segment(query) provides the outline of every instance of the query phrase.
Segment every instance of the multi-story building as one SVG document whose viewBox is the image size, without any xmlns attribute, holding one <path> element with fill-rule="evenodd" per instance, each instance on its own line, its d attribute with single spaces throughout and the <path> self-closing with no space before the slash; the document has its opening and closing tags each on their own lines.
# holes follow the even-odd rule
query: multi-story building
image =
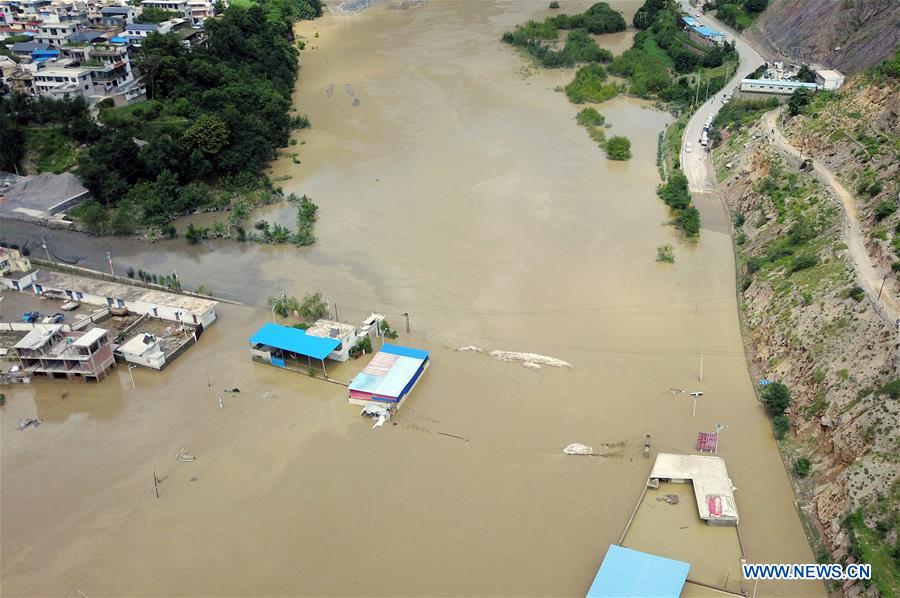
<svg viewBox="0 0 900 598">
<path fill-rule="evenodd" d="M 141 0 L 141 4 L 142 8 L 155 8 L 167 11 L 178 13 L 186 18 L 190 17 L 191 12 L 188 4 L 188 0 Z"/>
<path fill-rule="evenodd" d="M 77 33 L 83 24 L 79 20 L 62 18 L 54 14 L 45 19 L 38 28 L 38 32 L 36 38 L 37 42 L 59 47 L 63 46 L 69 37 Z"/>
<path fill-rule="evenodd" d="M 28 257 L 22 255 L 20 251 L 15 249 L 10 248 L 0 247 L 0 287 L 4 287 L 15 290 L 25 290 L 29 288 L 37 278 L 37 270 L 33 269 L 30 261 Z"/>
<path fill-rule="evenodd" d="M 62 325 L 42 325 L 34 328 L 13 347 L 23 373 L 29 376 L 90 382 L 98 382 L 106 377 L 115 364 L 113 353 L 108 338 L 108 330 L 98 327 L 87 331 L 65 331 Z"/>
<path fill-rule="evenodd" d="M 118 27 L 124 30 L 126 26 L 134 22 L 135 16 L 135 9 L 129 6 L 105 6 L 100 9 L 101 21 L 103 25 L 114 27 Z"/>
<path fill-rule="evenodd" d="M 37 71 L 32 78 L 35 94 L 58 99 L 80 97 L 88 98 L 91 94 L 93 89 L 92 71 L 87 68 L 72 66 L 48 66 Z"/>
</svg>

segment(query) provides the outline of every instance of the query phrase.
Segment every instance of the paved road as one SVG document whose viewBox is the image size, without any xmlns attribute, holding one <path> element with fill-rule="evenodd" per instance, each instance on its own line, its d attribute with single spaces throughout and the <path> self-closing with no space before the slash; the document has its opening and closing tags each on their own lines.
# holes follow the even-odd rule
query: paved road
<svg viewBox="0 0 900 598">
<path fill-rule="evenodd" d="M 685 132 L 680 159 L 692 193 L 708 193 L 716 190 L 716 179 L 711 160 L 705 150 L 699 143 L 704 123 L 708 116 L 714 116 L 723 105 L 720 100 L 722 94 L 733 88 L 735 84 L 762 65 L 765 60 L 732 30 L 711 17 L 705 15 L 697 19 L 703 23 L 728 34 L 729 38 L 734 40 L 739 57 L 739 64 L 734 77 L 719 94 L 714 95 L 696 111 L 688 123 Z M 696 9 L 691 8 L 685 0 L 682 7 L 692 15 Z M 685 145 L 689 141 L 693 147 L 692 152 L 685 152 Z"/>
<path fill-rule="evenodd" d="M 856 270 L 859 283 L 872 301 L 881 306 L 892 322 L 900 318 L 900 302 L 894 280 L 873 261 L 865 245 L 859 217 L 853 197 L 826 166 L 817 160 L 812 159 L 815 174 L 824 183 L 829 186 L 842 203 L 845 221 L 842 237 L 848 248 L 848 254 Z M 766 134 L 770 141 L 800 160 L 800 151 L 792 146 L 784 137 L 778 125 L 779 108 L 764 115 L 764 125 Z M 879 297 L 883 280 L 885 285 Z"/>
</svg>

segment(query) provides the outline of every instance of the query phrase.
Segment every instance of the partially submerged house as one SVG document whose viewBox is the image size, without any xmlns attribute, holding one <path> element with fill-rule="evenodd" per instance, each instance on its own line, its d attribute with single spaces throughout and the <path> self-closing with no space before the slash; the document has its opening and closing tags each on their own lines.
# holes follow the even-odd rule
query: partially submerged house
<svg viewBox="0 0 900 598">
<path fill-rule="evenodd" d="M 323 337 L 307 334 L 307 330 L 267 323 L 256 332 L 249 340 L 251 346 L 250 351 L 252 359 L 282 368 L 305 373 L 315 362 L 320 362 L 323 372 L 327 375 L 325 360 L 342 344 L 339 338 Z"/>
<path fill-rule="evenodd" d="M 166 356 L 160 345 L 160 341 L 153 334 L 145 333 L 140 333 L 135 336 L 117 348 L 116 352 L 124 358 L 127 362 L 154 369 L 161 370 L 164 366 L 166 362 Z"/>
<path fill-rule="evenodd" d="M 357 330 L 355 326 L 332 320 L 320 319 L 312 325 L 307 328 L 305 332 L 307 336 L 313 336 L 322 338 L 335 339 L 339 340 L 340 344 L 327 356 L 331 360 L 343 362 L 348 360 L 350 355 L 350 351 L 356 344 L 359 338 Z"/>
<path fill-rule="evenodd" d="M 32 286 L 37 277 L 37 270 L 33 268 L 28 257 L 22 255 L 20 251 L 15 249 L 10 248 L 0 247 L 0 286 L 19 291 L 25 290 Z"/>
<path fill-rule="evenodd" d="M 613 544 L 609 548 L 607 553 L 586 596 L 590 598 L 625 598 L 629 597 L 642 598 L 648 596 L 663 598 L 678 598 L 684 588 L 691 565 L 688 563 L 635 550 Z"/>
<path fill-rule="evenodd" d="M 734 494 L 734 488 L 723 459 L 718 456 L 659 453 L 650 474 L 648 485 L 658 484 L 660 482 L 691 483 L 694 491 L 699 517 L 710 525 L 737 526 L 739 521 Z"/>
<path fill-rule="evenodd" d="M 430 364 L 428 351 L 400 346 L 385 343 L 363 370 L 349 384 L 349 403 L 366 406 L 370 404 L 377 403 L 395 408 L 399 408 Z"/>
<path fill-rule="evenodd" d="M 107 376 L 110 370 L 116 366 L 106 329 L 96 328 L 86 331 L 66 331 L 62 325 L 52 325 L 33 329 L 13 347 L 20 364 L 23 373 L 35 377 L 42 377 L 90 382 L 98 382 Z"/>
</svg>

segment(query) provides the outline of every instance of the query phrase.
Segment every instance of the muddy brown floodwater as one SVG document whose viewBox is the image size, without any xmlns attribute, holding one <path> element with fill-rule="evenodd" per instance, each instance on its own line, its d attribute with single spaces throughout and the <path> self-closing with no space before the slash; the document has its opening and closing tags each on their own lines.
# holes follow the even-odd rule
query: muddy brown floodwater
<svg viewBox="0 0 900 598">
<path fill-rule="evenodd" d="M 317 245 L 303 250 L 212 242 L 199 247 L 93 239 L 4 222 L 4 236 L 48 236 L 56 250 L 97 264 L 108 247 L 120 269 L 129 264 L 163 274 L 176 268 L 183 281 L 261 306 L 267 295 L 323 290 L 347 322 L 381 310 L 399 329 L 408 311 L 413 331 L 397 341 L 432 350 L 433 364 L 392 426 L 373 431 L 346 402 L 344 388 L 250 362 L 245 339 L 271 315 L 265 307 L 221 306 L 220 319 L 189 352 L 162 373 L 137 370 L 135 391 L 123 367 L 99 386 L 41 384 L 8 390 L 2 417 L 2 576 L 4 595 L 481 595 L 576 595 L 585 593 L 609 544 L 617 541 L 650 469 L 638 439 L 650 433 L 656 450 L 691 451 L 697 431 L 727 423 L 719 446 L 736 486 L 744 542 L 750 562 L 809 562 L 813 560 L 768 423 L 754 395 L 744 362 L 736 305 L 732 251 L 728 234 L 705 229 L 698 245 L 678 239 L 657 196 L 656 139 L 671 117 L 635 100 L 620 98 L 600 106 L 614 132 L 632 138 L 634 158 L 611 163 L 573 120 L 578 109 L 554 88 L 570 80 L 573 71 L 534 71 L 498 38 L 515 24 L 549 14 L 545 0 L 485 2 L 442 0 L 404 11 L 375 6 L 359 15 L 329 15 L 297 27 L 308 39 L 295 104 L 313 123 L 272 167 L 274 176 L 291 175 L 284 189 L 310 195 L 321 206 Z M 573 369 L 532 370 L 453 349 L 465 345 L 545 354 L 573 363 Z M 624 441 L 607 459 L 564 457 L 560 450 L 573 441 L 595 446 Z M 760 584 L 757 596 L 824 594 L 822 584 Z M 688 400 L 669 392 L 670 387 L 705 390 L 694 418 Z M 272 205 L 257 216 L 293 224 L 291 209 Z M 656 246 L 673 244 L 676 264 L 655 263 Z M 45 420 L 39 428 L 16 431 L 18 419 L 36 414 Z M 207 380 L 216 388 L 240 387 L 220 408 Z M 639 2 L 612 2 L 630 17 Z M 163 479 L 158 500 L 153 493 L 152 471 Z M 338 367 L 332 374 L 347 377 L 359 363 Z M 175 463 L 182 447 L 198 461 Z M 697 381 L 700 351 L 704 354 L 703 382 Z"/>
</svg>

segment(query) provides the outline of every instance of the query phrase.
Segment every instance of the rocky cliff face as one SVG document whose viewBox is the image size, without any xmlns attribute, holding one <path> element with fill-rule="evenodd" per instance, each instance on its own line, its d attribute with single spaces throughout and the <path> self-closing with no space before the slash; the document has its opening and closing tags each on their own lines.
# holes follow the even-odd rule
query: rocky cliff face
<svg viewBox="0 0 900 598">
<path fill-rule="evenodd" d="M 820 63 L 848 74 L 854 73 L 879 62 L 892 54 L 900 36 L 900 13 L 896 0 L 773 0 L 768 8 L 746 34 L 769 49 L 772 57 L 779 55 L 779 48 L 793 60 Z"/>
<path fill-rule="evenodd" d="M 727 132 L 715 155 L 727 203 L 735 219 L 735 235 L 753 377 L 779 381 L 790 387 L 794 399 L 788 411 L 790 430 L 780 442 L 789 470 L 800 459 L 809 459 L 813 468 L 808 478 L 792 473 L 802 510 L 824 542 L 815 548 L 821 559 L 868 562 L 876 553 L 890 555 L 881 571 L 897 567 L 898 503 L 900 492 L 900 402 L 885 386 L 900 377 L 900 331 L 869 298 L 856 289 L 856 274 L 842 239 L 844 216 L 839 201 L 817 177 L 800 169 L 800 161 L 769 142 L 766 129 L 760 123 Z M 864 180 L 881 180 L 881 189 L 872 197 L 865 191 L 857 204 L 868 225 L 873 254 L 895 234 L 897 214 L 875 222 L 873 206 L 887 196 L 897 197 L 897 141 L 874 145 L 863 153 L 854 135 L 831 135 L 812 129 L 826 120 L 821 110 L 814 116 L 797 117 L 785 125 L 786 133 L 816 156 L 830 161 L 854 189 Z M 897 83 L 886 86 L 856 81 L 838 100 L 854 114 L 853 121 L 872 131 L 881 126 L 888 139 L 896 140 Z M 897 577 L 888 577 L 869 587 L 850 584 L 842 589 L 847 596 L 875 592 L 875 587 L 896 589 Z M 831 129 L 841 122 L 857 132 L 833 111 Z M 877 230 L 888 231 L 887 240 L 876 238 Z"/>
</svg>

